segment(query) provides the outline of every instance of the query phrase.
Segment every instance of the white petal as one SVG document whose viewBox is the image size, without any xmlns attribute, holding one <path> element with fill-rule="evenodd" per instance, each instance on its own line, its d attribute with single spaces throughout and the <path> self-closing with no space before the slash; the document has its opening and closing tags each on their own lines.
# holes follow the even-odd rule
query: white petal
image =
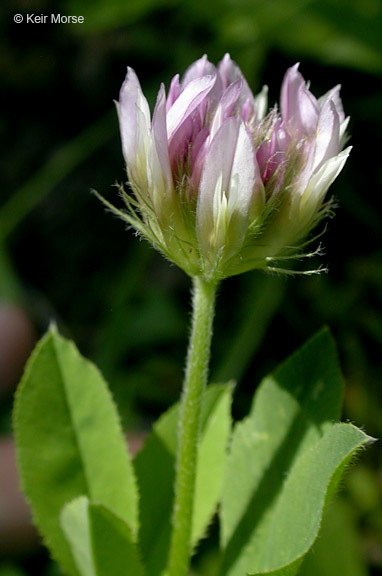
<svg viewBox="0 0 382 576">
<path fill-rule="evenodd" d="M 348 147 L 338 155 L 326 161 L 318 171 L 317 173 L 312 176 L 305 191 L 302 196 L 300 204 L 300 215 L 302 219 L 308 221 L 320 207 L 329 188 L 341 171 L 348 157 L 352 147 Z"/>
<path fill-rule="evenodd" d="M 221 180 L 221 188 L 223 192 L 227 193 L 229 189 L 232 165 L 234 160 L 235 150 L 240 126 L 239 119 L 230 116 L 223 124 L 214 137 L 205 157 L 199 187 L 197 207 L 197 232 L 199 241 L 204 250 L 208 252 L 214 228 L 214 198 L 216 200 L 217 183 Z"/>
<path fill-rule="evenodd" d="M 266 115 L 268 107 L 268 86 L 264 85 L 260 93 L 256 95 L 255 99 L 254 100 L 255 105 L 256 117 L 258 121 L 262 120 Z"/>
<path fill-rule="evenodd" d="M 235 211 L 245 218 L 247 218 L 252 199 L 253 192 L 255 187 L 256 172 L 255 161 L 255 153 L 251 138 L 244 124 L 242 122 L 240 125 L 235 151 L 231 174 L 231 182 L 238 174 L 239 182 L 238 196 L 236 202 Z"/>
<path fill-rule="evenodd" d="M 206 155 L 199 190 L 197 210 L 197 229 L 199 241 L 204 250 L 208 250 L 212 246 L 218 250 L 225 247 L 227 257 L 239 249 L 246 233 L 249 213 L 253 202 L 257 175 L 255 153 L 251 138 L 243 122 L 231 117 L 227 119 L 217 133 Z"/>
<path fill-rule="evenodd" d="M 342 122 L 341 121 L 339 134 L 340 142 L 340 148 L 342 148 L 347 139 L 346 131 L 350 120 L 350 117 L 346 117 Z"/>
<path fill-rule="evenodd" d="M 150 124 L 150 115 L 147 102 L 143 94 L 137 77 L 134 71 L 129 66 L 127 74 L 120 91 L 119 102 L 117 107 L 118 111 L 123 152 L 126 163 L 129 167 L 134 162 L 136 154 L 137 128 L 137 102 L 139 102 L 139 106 L 146 116 L 148 115 L 148 124 Z"/>
<path fill-rule="evenodd" d="M 342 101 L 339 94 L 340 94 L 341 85 L 337 85 L 317 100 L 321 108 L 322 108 L 327 100 L 332 100 L 336 108 L 337 112 L 339 116 L 340 122 L 344 121 L 345 117 L 343 109 Z"/>
<path fill-rule="evenodd" d="M 332 100 L 328 100 L 324 105 L 319 114 L 317 125 L 317 128 L 314 141 L 314 159 L 312 169 L 315 171 L 321 167 L 327 160 L 337 155 L 339 151 L 339 146 L 340 126 L 338 114 L 334 104 Z"/>
</svg>

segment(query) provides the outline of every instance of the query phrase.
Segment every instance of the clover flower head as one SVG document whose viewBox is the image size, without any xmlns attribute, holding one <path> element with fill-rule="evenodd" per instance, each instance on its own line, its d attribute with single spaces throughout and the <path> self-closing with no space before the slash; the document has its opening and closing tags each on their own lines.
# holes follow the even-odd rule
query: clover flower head
<svg viewBox="0 0 382 576">
<path fill-rule="evenodd" d="M 329 187 L 342 169 L 351 149 L 343 149 L 347 124 L 337 86 L 317 100 L 299 72 L 297 64 L 287 71 L 282 84 L 280 106 L 267 111 L 267 87 L 254 96 L 238 66 L 226 55 L 216 68 L 205 55 L 189 67 L 181 80 L 177 74 L 172 80 L 166 98 L 165 87 L 161 85 L 152 117 L 135 72 L 130 67 L 120 92 L 118 110 L 123 151 L 132 194 L 122 191 L 127 210 L 121 213 L 124 219 L 166 256 L 191 276 L 201 275 L 207 279 L 217 280 L 255 268 L 274 269 L 274 263 L 298 255 L 305 238 L 321 218 L 328 213 L 330 204 L 324 200 Z"/>
</svg>

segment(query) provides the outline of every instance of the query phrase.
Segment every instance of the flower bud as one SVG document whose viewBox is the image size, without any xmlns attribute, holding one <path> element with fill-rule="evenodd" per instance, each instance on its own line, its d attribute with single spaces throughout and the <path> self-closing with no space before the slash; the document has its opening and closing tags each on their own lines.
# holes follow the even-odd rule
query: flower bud
<svg viewBox="0 0 382 576">
<path fill-rule="evenodd" d="M 202 275 L 207 279 L 216 280 L 254 268 L 273 269 L 275 262 L 297 255 L 305 238 L 317 223 L 328 212 L 329 204 L 324 202 L 327 190 L 342 169 L 350 150 L 341 151 L 348 121 L 344 116 L 338 85 L 320 99 L 315 98 L 295 65 L 287 71 L 282 85 L 280 111 L 276 106 L 267 113 L 267 88 L 255 97 L 238 67 L 227 54 L 216 68 L 205 56 L 191 65 L 180 82 L 178 75 L 173 78 L 166 98 L 164 86 L 160 88 L 152 118 L 135 72 L 130 67 L 121 89 L 118 109 L 123 151 L 132 194 L 123 193 L 127 208 L 123 215 L 127 222 L 166 256 L 191 276 Z"/>
</svg>

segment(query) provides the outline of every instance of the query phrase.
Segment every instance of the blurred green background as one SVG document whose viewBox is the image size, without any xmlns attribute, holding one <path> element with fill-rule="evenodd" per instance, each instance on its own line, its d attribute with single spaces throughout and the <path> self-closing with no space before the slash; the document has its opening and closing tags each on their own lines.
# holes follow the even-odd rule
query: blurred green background
<svg viewBox="0 0 382 576">
<path fill-rule="evenodd" d="M 382 437 L 382 252 L 381 197 L 382 166 L 380 160 L 382 120 L 382 3 L 378 0 L 129 0 L 92 0 L 76 1 L 16 0 L 1 4 L 0 75 L 6 99 L 0 124 L 3 146 L 0 163 L 0 304 L 13 303 L 25 310 L 37 336 L 43 333 L 53 319 L 63 333 L 75 340 L 81 351 L 101 367 L 119 404 L 125 428 L 129 431 L 147 430 L 154 419 L 179 397 L 188 332 L 190 281 L 183 273 L 171 266 L 104 209 L 90 191 L 93 187 L 114 203 L 119 202 L 114 183 L 126 180 L 114 104 L 128 64 L 135 69 L 152 106 L 161 80 L 166 83 L 204 53 L 216 64 L 228 51 L 241 68 L 254 92 L 269 84 L 271 106 L 277 100 L 285 69 L 300 60 L 300 69 L 317 97 L 341 82 L 345 112 L 352 117 L 350 128 L 353 150 L 347 166 L 332 189 L 339 206 L 324 238 L 325 254 L 321 261 L 330 271 L 319 277 L 283 278 L 253 272 L 224 282 L 219 294 L 211 372 L 213 381 L 238 380 L 233 412 L 238 419 L 246 413 L 258 380 L 324 324 L 328 324 L 336 337 L 346 381 L 344 416 L 375 437 Z M 305 576 L 342 574 L 357 576 L 382 573 L 382 449 L 377 443 L 348 472 L 319 547 L 305 569 Z M 1 545 L 0 575 L 52 575 L 56 573 L 43 550 L 12 552 Z M 12 17 L 17 13 L 83 15 L 85 24 L 15 24 Z M 0 430 L 5 435 L 11 433 L 12 377 L 7 382 L 0 409 Z M 206 575 L 213 573 L 214 555 L 207 544 L 200 550 L 199 571 Z M 341 540 L 350 566 L 338 563 Z"/>
</svg>

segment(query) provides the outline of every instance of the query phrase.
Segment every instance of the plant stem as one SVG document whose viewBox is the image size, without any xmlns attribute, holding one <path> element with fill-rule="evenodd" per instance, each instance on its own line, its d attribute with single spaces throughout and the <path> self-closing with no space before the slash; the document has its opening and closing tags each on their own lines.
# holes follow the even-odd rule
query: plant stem
<svg viewBox="0 0 382 576">
<path fill-rule="evenodd" d="M 197 456 L 200 428 L 202 397 L 207 381 L 211 342 L 215 300 L 217 284 L 205 281 L 200 277 L 194 277 L 193 282 L 193 307 L 192 330 L 189 343 L 185 378 L 182 395 L 177 457 L 177 462 L 175 488 L 175 499 L 173 515 L 173 524 L 169 557 L 168 576 L 186 576 L 189 568 L 191 552 L 192 552 L 191 539 Z"/>
</svg>

